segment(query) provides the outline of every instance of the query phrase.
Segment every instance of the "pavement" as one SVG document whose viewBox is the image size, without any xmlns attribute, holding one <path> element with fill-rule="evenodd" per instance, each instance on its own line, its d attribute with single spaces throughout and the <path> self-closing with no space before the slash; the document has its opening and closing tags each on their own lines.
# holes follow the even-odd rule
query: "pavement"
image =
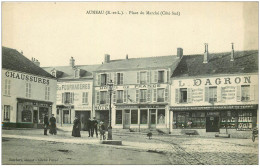
<svg viewBox="0 0 260 168">
<path fill-rule="evenodd" d="M 197 165 L 201 164 L 212 165 L 224 164 L 233 165 L 254 165 L 259 164 L 259 157 L 258 152 L 259 150 L 258 139 L 254 142 L 250 139 L 221 138 L 209 138 L 197 136 L 193 136 L 181 135 L 177 136 L 159 135 L 154 135 L 151 140 L 146 137 L 146 135 L 136 133 L 132 134 L 120 132 L 113 132 L 113 139 L 118 140 L 122 140 L 122 145 L 106 145 L 112 148 L 125 149 L 129 149 L 137 151 L 142 151 L 160 153 L 166 154 L 172 164 L 191 165 Z M 43 130 L 39 129 L 25 129 L 19 130 L 2 130 L 2 137 L 23 139 L 53 142 L 57 142 L 77 144 L 88 144 L 102 146 L 105 144 L 100 144 L 99 138 L 88 137 L 88 131 L 81 131 L 81 137 L 72 137 L 71 132 L 59 130 L 57 135 L 53 135 L 43 136 Z"/>
</svg>

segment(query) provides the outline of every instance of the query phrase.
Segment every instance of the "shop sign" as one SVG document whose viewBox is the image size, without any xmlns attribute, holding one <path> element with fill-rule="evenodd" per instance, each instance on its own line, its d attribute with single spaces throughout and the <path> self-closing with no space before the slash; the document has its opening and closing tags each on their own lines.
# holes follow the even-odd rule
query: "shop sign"
<svg viewBox="0 0 260 168">
<path fill-rule="evenodd" d="M 165 87 L 168 85 L 164 84 L 150 84 L 146 85 L 144 84 L 141 84 L 137 85 L 129 85 L 117 86 L 113 86 L 113 90 L 124 89 L 136 89 L 141 88 L 139 89 L 152 88 Z M 108 88 L 108 86 L 100 86 L 99 89 L 102 90 L 107 90 Z"/>
<path fill-rule="evenodd" d="M 163 105 L 124 105 L 120 106 L 116 106 L 117 109 L 126 109 L 133 108 L 131 109 L 136 108 L 134 109 L 139 108 L 165 108 L 165 106 Z"/>
<path fill-rule="evenodd" d="M 203 101 L 203 89 L 199 88 L 197 89 L 192 89 L 192 101 L 194 102 L 198 102 Z"/>
<path fill-rule="evenodd" d="M 219 112 L 207 112 L 207 115 L 210 116 L 218 116 L 219 114 Z M 213 119 L 214 121 L 214 117 L 212 117 Z M 211 118 L 210 119 L 211 121 Z"/>
<path fill-rule="evenodd" d="M 67 84 L 58 84 L 57 86 L 57 90 L 66 90 L 64 91 L 69 90 L 89 90 L 91 86 L 90 87 L 90 83 L 69 83 Z"/>
<path fill-rule="evenodd" d="M 228 105 L 224 106 L 193 106 L 179 107 L 175 107 L 171 106 L 170 109 L 170 110 L 179 111 L 194 110 L 217 110 L 232 109 L 256 109 L 257 107 L 257 105 Z"/>
<path fill-rule="evenodd" d="M 228 86 L 220 88 L 222 89 L 221 94 L 222 99 L 231 100 L 229 99 L 234 99 L 235 97 L 235 87 L 233 86 Z"/>
<path fill-rule="evenodd" d="M 85 105 L 78 105 L 73 108 L 76 110 L 91 110 L 91 106 Z"/>
<path fill-rule="evenodd" d="M 97 105 L 96 107 L 95 105 L 95 110 L 109 110 L 109 106 L 107 105 Z"/>
</svg>

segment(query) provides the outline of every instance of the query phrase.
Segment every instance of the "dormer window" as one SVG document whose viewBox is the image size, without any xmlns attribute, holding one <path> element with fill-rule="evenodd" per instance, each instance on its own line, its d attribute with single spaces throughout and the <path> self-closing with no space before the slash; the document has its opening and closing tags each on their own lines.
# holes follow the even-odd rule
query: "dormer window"
<svg viewBox="0 0 260 168">
<path fill-rule="evenodd" d="M 56 77 L 56 70 L 54 68 L 51 72 L 51 75 L 55 77 Z"/>
</svg>

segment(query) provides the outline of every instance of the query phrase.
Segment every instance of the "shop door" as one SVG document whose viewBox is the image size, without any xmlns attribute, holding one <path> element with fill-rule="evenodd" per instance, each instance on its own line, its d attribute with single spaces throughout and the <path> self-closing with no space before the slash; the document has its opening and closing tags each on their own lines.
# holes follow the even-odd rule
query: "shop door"
<svg viewBox="0 0 260 168">
<path fill-rule="evenodd" d="M 130 127 L 130 110 L 125 110 L 124 121 L 123 129 L 124 128 L 125 129 L 129 129 Z"/>
<path fill-rule="evenodd" d="M 217 116 L 210 116 L 206 117 L 206 132 L 219 132 L 219 117 Z"/>
<path fill-rule="evenodd" d="M 33 113 L 33 123 L 37 124 L 38 122 L 38 110 L 34 110 Z"/>
<path fill-rule="evenodd" d="M 156 128 L 156 110 L 155 109 L 151 109 L 150 112 L 150 119 L 149 122 L 150 120 L 149 128 Z"/>
<path fill-rule="evenodd" d="M 90 117 L 90 112 L 88 111 L 76 111 L 76 115 L 79 117 L 81 124 L 81 130 L 87 130 L 87 122 Z"/>
</svg>

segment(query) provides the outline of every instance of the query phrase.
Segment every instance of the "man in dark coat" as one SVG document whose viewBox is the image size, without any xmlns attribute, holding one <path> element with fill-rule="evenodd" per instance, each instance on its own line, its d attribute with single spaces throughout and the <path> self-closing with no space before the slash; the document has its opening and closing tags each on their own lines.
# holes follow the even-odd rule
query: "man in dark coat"
<svg viewBox="0 0 260 168">
<path fill-rule="evenodd" d="M 96 137 L 98 137 L 98 122 L 94 116 L 93 120 L 93 124 L 94 130 L 96 134 Z M 94 133 L 94 132 L 93 131 L 93 133 Z"/>
<path fill-rule="evenodd" d="M 80 130 L 80 124 L 81 124 L 80 120 L 78 116 L 77 115 L 73 123 L 74 125 L 73 124 L 72 136 L 77 137 L 81 137 Z"/>
<path fill-rule="evenodd" d="M 49 133 L 53 135 L 54 134 L 55 136 L 57 132 L 56 129 L 56 120 L 53 113 L 52 116 L 50 119 L 50 128 Z"/>
<path fill-rule="evenodd" d="M 49 115 L 45 114 L 44 119 L 44 135 L 47 135 L 47 130 L 49 125 L 49 121 L 48 116 Z"/>
</svg>

